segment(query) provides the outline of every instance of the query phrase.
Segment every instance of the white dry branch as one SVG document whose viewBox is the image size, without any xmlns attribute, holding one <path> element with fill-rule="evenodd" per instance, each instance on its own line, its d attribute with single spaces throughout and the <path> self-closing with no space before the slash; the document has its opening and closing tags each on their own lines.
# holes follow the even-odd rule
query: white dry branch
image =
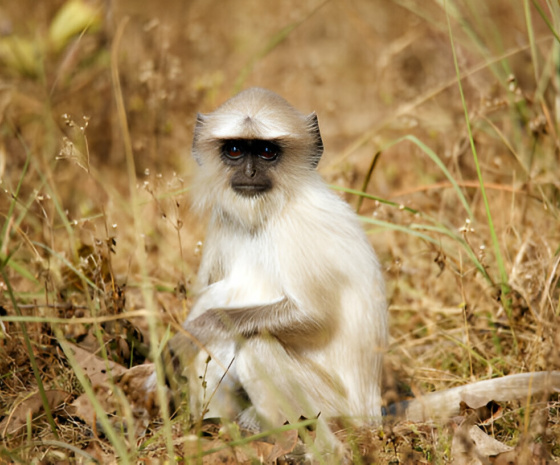
<svg viewBox="0 0 560 465">
<path fill-rule="evenodd" d="M 560 370 L 550 372 L 534 372 L 511 375 L 493 379 L 476 382 L 441 391 L 432 392 L 409 401 L 404 409 L 404 414 L 409 421 L 420 422 L 437 419 L 449 418 L 460 413 L 461 401 L 475 409 L 483 406 L 491 401 L 502 402 L 525 399 L 533 395 L 556 392 L 560 392 Z"/>
</svg>

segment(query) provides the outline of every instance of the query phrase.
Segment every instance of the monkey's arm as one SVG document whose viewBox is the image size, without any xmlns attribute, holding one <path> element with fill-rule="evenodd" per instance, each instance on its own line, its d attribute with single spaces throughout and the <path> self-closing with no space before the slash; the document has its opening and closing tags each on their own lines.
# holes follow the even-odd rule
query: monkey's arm
<svg viewBox="0 0 560 465">
<path fill-rule="evenodd" d="M 181 366 L 192 360 L 201 349 L 215 340 L 229 339 L 236 342 L 239 338 L 249 338 L 260 335 L 270 335 L 280 339 L 306 337 L 316 334 L 322 337 L 328 334 L 329 324 L 326 318 L 314 317 L 303 312 L 293 301 L 285 297 L 278 301 L 259 305 L 243 307 L 215 308 L 208 309 L 201 315 L 192 320 L 185 323 L 185 333 L 179 333 L 174 336 L 169 343 L 169 352 L 174 360 L 180 359 Z"/>
<path fill-rule="evenodd" d="M 305 314 L 293 301 L 285 297 L 275 302 L 241 307 L 213 308 L 208 310 L 200 316 L 188 323 L 186 329 L 192 332 L 195 336 L 207 339 L 206 334 L 216 336 L 217 331 L 226 335 L 248 338 L 259 335 L 268 334 L 280 338 L 288 336 L 292 337 L 305 336 L 328 329 L 326 318 Z"/>
</svg>

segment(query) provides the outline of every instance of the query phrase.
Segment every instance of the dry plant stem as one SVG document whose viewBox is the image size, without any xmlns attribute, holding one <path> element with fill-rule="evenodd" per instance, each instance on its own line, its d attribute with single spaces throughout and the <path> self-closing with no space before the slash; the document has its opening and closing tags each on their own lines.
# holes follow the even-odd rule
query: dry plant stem
<svg viewBox="0 0 560 465">
<path fill-rule="evenodd" d="M 127 320 L 140 317 L 147 318 L 150 313 L 146 310 L 137 310 L 133 311 L 125 312 L 119 314 L 91 317 L 73 318 L 70 320 L 66 318 L 45 317 L 37 316 L 25 316 L 21 315 L 17 316 L 0 316 L 0 321 L 11 322 L 47 323 L 68 325 L 79 324 L 97 324 L 112 321 L 123 320 Z M 50 308 L 61 308 L 84 309 L 92 308 L 89 306 L 65 306 L 61 304 L 44 305 L 38 304 L 33 304 L 29 305 L 19 305 L 19 308 L 39 308 L 43 307 Z"/>
<path fill-rule="evenodd" d="M 80 456 L 87 460 L 87 463 L 99 463 L 97 459 L 85 451 L 80 448 L 62 441 L 56 440 L 43 440 L 41 441 L 31 441 L 26 444 L 29 448 L 33 447 L 52 446 L 56 448 L 66 449 L 74 453 L 76 456 Z"/>
<path fill-rule="evenodd" d="M 461 78 L 456 51 L 454 46 L 452 29 L 447 7 L 448 2 L 445 0 L 445 9 L 449 35 L 457 79 L 458 86 L 464 111 L 465 120 L 473 157 L 477 173 L 479 180 L 481 193 L 485 208 L 496 259 L 500 275 L 501 300 L 503 304 L 510 321 L 511 333 L 513 338 L 515 350 L 518 351 L 518 344 L 513 325 L 511 304 L 508 299 L 509 290 L 508 279 L 493 221 L 481 171 L 476 148 L 472 132 L 469 115 L 465 98 L 463 91 Z"/>
<path fill-rule="evenodd" d="M 399 197 L 411 195 L 411 194 L 424 192 L 436 189 L 445 189 L 453 187 L 453 185 L 446 181 L 409 188 L 395 192 L 390 196 L 395 197 Z M 514 187 L 496 183 L 486 183 L 485 186 L 487 190 L 493 190 L 507 192 L 517 195 L 524 195 L 535 200 L 543 200 L 539 197 L 531 194 L 522 189 L 518 189 Z M 463 180 L 465 181 L 457 181 L 457 185 L 461 187 L 479 188 L 479 182 L 477 181 Z"/>
<path fill-rule="evenodd" d="M 462 309 L 463 323 L 466 339 L 467 347 L 471 347 L 471 343 L 470 336 L 467 310 L 468 308 L 467 299 L 465 293 L 463 279 L 463 256 L 464 255 L 460 254 L 459 259 L 459 272 L 457 278 L 457 280 L 461 290 L 462 302 Z M 473 358 L 472 351 L 468 350 L 467 352 L 469 360 L 469 369 L 471 378 L 475 377 L 474 376 L 473 367 Z"/>
<path fill-rule="evenodd" d="M 558 315 L 558 313 L 554 314 L 553 300 L 551 290 L 558 281 L 558 269 L 560 265 L 560 255 L 558 255 L 555 260 L 545 285 L 539 305 L 540 309 L 540 321 L 547 321 L 553 317 Z"/>
<path fill-rule="evenodd" d="M 30 362 L 39 391 L 44 409 L 52 432 L 55 438 L 58 439 L 58 435 L 56 426 L 41 377 L 36 361 L 31 342 L 24 322 L 20 322 L 20 326 L 27 351 L 29 355 Z M 22 315 L 17 303 L 10 281 L 6 273 L 6 269 L 7 261 L 3 260 L 0 266 L 0 272 L 8 291 L 13 307 L 20 318 Z"/>
<path fill-rule="evenodd" d="M 136 187 L 137 181 L 131 140 L 119 76 L 118 59 L 119 46 L 128 18 L 124 18 L 118 25 L 111 51 L 111 70 L 114 95 L 117 107 L 118 119 L 122 133 L 128 176 L 130 200 L 134 223 L 134 230 L 141 249 L 146 250 L 143 242 L 142 227 L 140 223 L 140 215 Z M 151 287 L 148 282 L 146 258 L 144 252 L 138 254 L 140 267 L 143 278 L 142 292 L 148 313 L 147 318 L 151 342 L 151 354 L 155 363 L 157 378 L 156 392 L 162 415 L 165 440 L 168 454 L 168 460 L 175 464 L 175 459 L 169 409 L 164 388 L 164 373 L 158 355 L 157 346 L 158 334 L 157 329 L 158 325 L 156 308 Z"/>
<path fill-rule="evenodd" d="M 382 152 L 378 150 L 374 155 L 370 164 L 370 166 L 364 180 L 361 190 L 364 194 L 366 192 L 372 175 L 375 168 Z M 359 211 L 363 202 L 364 196 L 360 195 L 358 198 L 356 209 L 356 213 L 359 213 Z"/>
<path fill-rule="evenodd" d="M 128 450 L 125 444 L 111 423 L 103 407 L 99 402 L 89 380 L 84 372 L 77 362 L 73 353 L 60 329 L 55 325 L 53 325 L 53 330 L 58 341 L 75 374 L 92 404 L 96 414 L 97 419 L 102 425 L 104 434 L 106 435 L 115 449 L 121 462 L 126 464 L 131 463 Z"/>
</svg>

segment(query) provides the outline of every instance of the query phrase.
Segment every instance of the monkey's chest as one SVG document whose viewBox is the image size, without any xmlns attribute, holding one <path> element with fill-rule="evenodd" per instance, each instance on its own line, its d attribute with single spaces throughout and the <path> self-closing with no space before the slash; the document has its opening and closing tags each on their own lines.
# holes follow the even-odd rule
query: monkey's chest
<svg viewBox="0 0 560 465">
<path fill-rule="evenodd" d="M 225 235 L 220 234 L 218 243 L 211 256 L 207 256 L 210 274 L 219 278 L 206 289 L 212 288 L 211 294 L 219 299 L 221 306 L 248 306 L 276 301 L 285 297 L 277 252 L 270 242 L 262 240 L 263 235 L 255 236 L 241 234 L 225 242 L 224 239 Z"/>
<path fill-rule="evenodd" d="M 266 303 L 273 301 L 280 300 L 283 296 L 282 288 L 279 284 L 279 280 L 272 269 L 257 261 L 243 260 L 237 260 L 231 264 L 224 277 L 223 286 L 228 297 L 228 306 L 250 305 Z"/>
</svg>

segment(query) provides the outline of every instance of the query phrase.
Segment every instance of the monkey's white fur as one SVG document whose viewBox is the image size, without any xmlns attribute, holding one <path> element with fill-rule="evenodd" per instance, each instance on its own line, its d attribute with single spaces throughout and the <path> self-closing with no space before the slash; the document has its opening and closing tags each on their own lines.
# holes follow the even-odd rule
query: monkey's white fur
<svg viewBox="0 0 560 465">
<path fill-rule="evenodd" d="M 200 164 L 195 201 L 196 208 L 211 215 L 198 280 L 203 289 L 185 325 L 211 308 L 245 307 L 278 302 L 287 297 L 296 306 L 294 314 L 290 315 L 293 337 L 281 342 L 269 335 L 256 336 L 239 341 L 216 340 L 208 344 L 208 350 L 219 359 L 210 362 L 215 383 L 224 375 L 219 365 L 227 367 L 235 355 L 235 360 L 223 382 L 226 388 L 239 381 L 245 390 L 260 420 L 273 424 L 306 416 L 353 417 L 371 421 L 379 420 L 381 413 L 380 379 L 382 354 L 385 348 L 388 330 L 384 286 L 379 264 L 356 216 L 349 206 L 328 188 L 314 168 L 320 156 L 312 129 L 314 115 L 307 117 L 296 111 L 283 99 L 270 91 L 254 88 L 241 93 L 201 120 L 195 136 L 194 155 Z M 256 197 L 242 197 L 231 188 L 215 142 L 224 139 L 263 139 L 277 141 L 283 148 L 281 164 L 274 173 L 274 185 L 271 191 Z M 231 401 L 218 395 L 210 406 L 210 414 L 231 415 Z M 307 329 L 298 337 L 299 323 L 316 325 L 313 331 Z M 200 371 L 206 353 L 197 357 Z"/>
<path fill-rule="evenodd" d="M 323 150 L 315 115 L 304 116 L 277 95 L 264 89 L 254 88 L 238 94 L 209 115 L 199 115 L 193 145 L 193 155 L 199 164 L 194 195 L 194 208 L 210 216 L 198 278 L 199 296 L 184 325 L 205 347 L 186 367 L 193 413 L 202 413 L 206 407 L 206 415 L 238 419 L 250 426 L 268 427 L 296 421 L 302 416 L 324 420 L 333 417 L 347 417 L 377 423 L 381 417 L 381 397 L 380 388 L 382 357 L 387 341 L 387 317 L 384 284 L 378 261 L 355 214 L 348 205 L 329 189 L 315 169 Z M 273 188 L 253 197 L 240 195 L 230 185 L 230 167 L 222 163 L 221 144 L 228 139 L 270 140 L 282 148 L 281 158 L 270 172 Z M 196 334 L 196 323 L 215 317 L 215 309 L 220 309 L 221 315 L 242 315 L 244 337 L 235 332 L 234 316 L 230 328 L 206 326 Z M 252 405 L 248 409 L 236 399 L 240 386 L 247 394 Z M 207 365 L 208 352 L 213 358 Z"/>
</svg>

